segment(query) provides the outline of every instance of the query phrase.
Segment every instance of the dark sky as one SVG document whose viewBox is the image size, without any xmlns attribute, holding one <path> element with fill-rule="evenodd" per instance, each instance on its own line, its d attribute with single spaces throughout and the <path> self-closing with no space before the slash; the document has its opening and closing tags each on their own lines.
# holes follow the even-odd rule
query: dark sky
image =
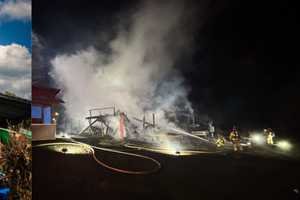
<svg viewBox="0 0 300 200">
<path fill-rule="evenodd" d="M 226 0 L 218 1 L 214 0 L 198 1 L 191 0 L 186 2 L 193 7 L 191 12 L 195 20 L 202 18 L 201 25 L 195 24 L 193 36 L 194 45 L 192 51 L 178 65 L 184 63 L 184 68 L 178 68 L 183 72 L 186 82 L 190 86 L 191 90 L 189 97 L 195 107 L 199 112 L 208 114 L 220 126 L 228 128 L 234 124 L 242 128 L 262 128 L 270 125 L 274 130 L 283 134 L 288 134 L 299 137 L 300 131 L 298 125 L 300 109 L 300 96 L 299 91 L 300 83 L 297 69 L 299 65 L 298 54 L 298 41 L 299 33 L 297 26 L 296 8 L 288 1 L 275 2 L 254 0 L 232 1 Z M 113 37 L 116 22 L 135 10 L 140 1 L 135 0 L 127 1 L 87 1 L 67 1 L 55 0 L 45 1 L 33 1 L 33 30 L 46 42 L 48 51 L 44 55 L 50 57 L 58 52 L 88 46 L 94 41 L 98 39 L 94 31 L 111 30 L 112 34 L 105 37 Z M 35 58 L 33 58 L 33 73 L 35 66 Z M 35 57 L 34 48 L 33 49 L 33 57 Z M 205 12 L 202 11 L 205 4 Z"/>
</svg>

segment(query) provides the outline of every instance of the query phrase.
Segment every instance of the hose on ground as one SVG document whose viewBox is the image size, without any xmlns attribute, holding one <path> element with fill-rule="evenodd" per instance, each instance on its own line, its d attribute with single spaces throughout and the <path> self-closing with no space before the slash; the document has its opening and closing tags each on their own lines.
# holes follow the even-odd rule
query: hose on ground
<svg viewBox="0 0 300 200">
<path fill-rule="evenodd" d="M 161 168 L 161 164 L 156 160 L 150 157 L 137 154 L 131 153 L 115 150 L 94 146 L 84 143 L 76 141 L 72 139 L 71 138 L 72 143 L 68 142 L 53 143 L 49 143 L 32 146 L 35 147 L 51 146 L 60 145 L 68 145 L 70 144 L 88 148 L 89 149 L 94 160 L 100 165 L 105 168 L 109 169 L 109 170 L 121 173 L 135 175 L 145 175 L 150 174 L 156 172 Z M 95 153 L 95 149 L 107 152 L 110 152 L 124 155 L 136 157 L 151 161 L 152 162 L 157 166 L 150 170 L 145 170 L 137 171 L 122 169 L 111 166 L 98 159 Z"/>
</svg>

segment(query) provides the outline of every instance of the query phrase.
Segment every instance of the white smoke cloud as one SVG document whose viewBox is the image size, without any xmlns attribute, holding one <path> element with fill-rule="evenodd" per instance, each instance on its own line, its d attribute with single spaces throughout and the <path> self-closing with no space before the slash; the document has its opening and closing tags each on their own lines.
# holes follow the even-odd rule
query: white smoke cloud
<svg viewBox="0 0 300 200">
<path fill-rule="evenodd" d="M 31 55 L 29 51 L 26 47 L 16 44 L 12 44 L 8 45 L 0 45 L 0 92 L 10 91 L 18 96 L 23 97 L 29 99 L 31 96 Z"/>
<path fill-rule="evenodd" d="M 165 122 L 164 117 L 164 111 L 169 110 L 173 110 L 180 103 L 180 109 L 192 109 L 187 99 L 187 90 L 183 83 L 183 78 L 174 66 L 181 53 L 188 48 L 188 36 L 183 34 L 182 23 L 184 19 L 184 7 L 177 2 L 173 1 L 171 3 L 148 1 L 132 17 L 129 29 L 120 28 L 119 32 L 115 38 L 109 42 L 110 53 L 103 52 L 93 47 L 79 50 L 75 53 L 69 53 L 58 55 L 51 61 L 53 67 L 52 74 L 59 87 L 63 89 L 63 99 L 66 101 L 65 106 L 67 116 L 71 119 L 85 119 L 88 109 L 105 106 L 110 106 L 114 105 L 121 110 L 125 112 L 130 116 L 136 116 L 141 118 L 145 112 L 156 113 L 160 123 Z"/>
<path fill-rule="evenodd" d="M 45 82 L 47 82 L 48 73 L 49 69 L 47 60 L 45 55 L 44 54 L 45 49 L 47 49 L 46 45 L 42 37 L 36 33 L 37 32 L 32 31 L 31 37 L 32 43 L 32 75 L 33 73 L 32 80 L 32 85 L 37 84 Z"/>
<path fill-rule="evenodd" d="M 0 2 L 0 19 L 3 18 L 11 20 L 31 20 L 31 1 L 25 0 L 7 0 L 3 2 Z"/>
</svg>

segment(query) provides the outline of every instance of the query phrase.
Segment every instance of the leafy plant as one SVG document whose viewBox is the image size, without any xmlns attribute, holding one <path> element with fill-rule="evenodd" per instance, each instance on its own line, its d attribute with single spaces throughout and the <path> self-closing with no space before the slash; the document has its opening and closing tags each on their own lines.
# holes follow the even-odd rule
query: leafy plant
<svg viewBox="0 0 300 200">
<path fill-rule="evenodd" d="M 0 164 L 0 171 L 4 173 L 7 177 L 0 181 L 0 186 L 4 186 L 9 187 L 11 191 L 10 195 L 10 199 L 17 199 L 28 200 L 32 198 L 32 153 L 31 149 L 32 147 L 30 141 L 23 135 L 19 134 L 16 129 L 22 127 L 22 125 L 18 125 L 17 127 L 9 127 L 14 129 L 10 134 L 9 144 L 5 145 L 1 145 L 1 156 L 2 164 Z"/>
</svg>

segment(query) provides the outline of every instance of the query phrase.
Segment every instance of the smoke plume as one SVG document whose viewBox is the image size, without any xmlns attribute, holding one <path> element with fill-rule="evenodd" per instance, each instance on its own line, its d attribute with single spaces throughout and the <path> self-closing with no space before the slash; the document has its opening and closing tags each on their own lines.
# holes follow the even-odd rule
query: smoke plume
<svg viewBox="0 0 300 200">
<path fill-rule="evenodd" d="M 143 115 L 149 113 L 149 119 L 152 113 L 156 113 L 158 124 L 163 124 L 169 122 L 165 117 L 165 111 L 186 110 L 192 113 L 192 108 L 187 98 L 188 89 L 184 84 L 184 80 L 180 73 L 176 67 L 178 61 L 181 57 L 190 47 L 190 35 L 185 27 L 189 19 L 186 14 L 187 9 L 180 3 L 173 0 L 171 4 L 169 1 L 148 1 L 142 5 L 130 17 L 129 22 L 120 21 L 118 32 L 113 39 L 104 44 L 103 50 L 99 50 L 96 46 L 101 46 L 102 44 L 93 45 L 85 49 L 72 50 L 71 53 L 60 54 L 51 60 L 53 68 L 51 73 L 56 82 L 58 87 L 63 89 L 63 98 L 65 102 L 65 115 L 71 120 L 84 119 L 87 115 L 89 109 L 98 107 L 109 106 L 115 106 L 122 111 L 126 112 L 128 116 L 133 116 L 141 118 Z"/>
</svg>

